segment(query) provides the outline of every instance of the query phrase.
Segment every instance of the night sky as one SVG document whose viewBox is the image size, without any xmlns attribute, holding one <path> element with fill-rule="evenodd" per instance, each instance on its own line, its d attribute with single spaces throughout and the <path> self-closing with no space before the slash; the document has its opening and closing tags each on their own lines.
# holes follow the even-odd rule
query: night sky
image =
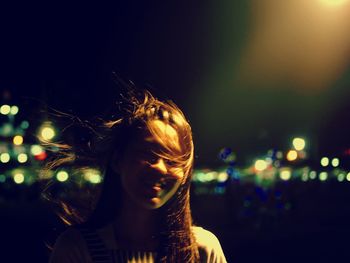
<svg viewBox="0 0 350 263">
<path fill-rule="evenodd" d="M 231 147 L 242 160 L 264 153 L 270 148 L 287 149 L 293 136 L 302 136 L 307 139 L 310 151 L 317 149 L 322 153 L 337 154 L 350 147 L 348 114 L 350 110 L 348 102 L 350 78 L 349 64 L 350 44 L 349 21 L 350 3 L 334 6 L 325 0 L 312 1 L 307 6 L 304 1 L 286 1 L 284 6 L 275 0 L 257 1 L 242 1 L 181 1 L 166 2 L 162 1 L 116 2 L 112 5 L 64 4 L 58 2 L 47 4 L 26 4 L 1 8 L 1 62 L 0 89 L 5 95 L 6 90 L 11 92 L 11 102 L 18 103 L 32 117 L 45 105 L 86 118 L 102 114 L 113 106 L 121 89 L 113 83 L 112 72 L 116 72 L 125 79 L 130 79 L 142 87 L 151 87 L 159 97 L 173 99 L 183 110 L 192 124 L 199 164 L 220 165 L 217 154 L 222 147 Z"/>
</svg>

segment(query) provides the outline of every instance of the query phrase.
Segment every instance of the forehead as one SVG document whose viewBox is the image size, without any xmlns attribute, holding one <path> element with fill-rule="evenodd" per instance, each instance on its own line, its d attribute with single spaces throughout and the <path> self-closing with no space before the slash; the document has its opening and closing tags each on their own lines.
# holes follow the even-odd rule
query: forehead
<svg viewBox="0 0 350 263">
<path fill-rule="evenodd" d="M 171 150 L 179 151 L 181 150 L 178 133 L 175 128 L 168 124 L 160 120 L 150 120 L 145 129 L 143 129 L 140 135 L 136 141 L 136 147 L 164 148 Z"/>
</svg>

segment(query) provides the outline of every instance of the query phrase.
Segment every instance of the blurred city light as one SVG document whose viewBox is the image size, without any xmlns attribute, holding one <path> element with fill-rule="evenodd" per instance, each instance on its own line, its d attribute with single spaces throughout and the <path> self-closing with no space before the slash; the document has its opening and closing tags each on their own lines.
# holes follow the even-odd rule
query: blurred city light
<svg viewBox="0 0 350 263">
<path fill-rule="evenodd" d="M 339 166 L 339 162 L 340 162 L 338 158 L 333 158 L 331 162 L 332 166 L 334 167 L 338 167 Z"/>
<path fill-rule="evenodd" d="M 0 157 L 0 161 L 3 163 L 8 163 L 10 161 L 10 157 L 9 153 L 1 153 Z"/>
<path fill-rule="evenodd" d="M 23 129 L 27 129 L 29 126 L 29 122 L 27 121 L 22 121 L 20 125 L 21 128 Z"/>
<path fill-rule="evenodd" d="M 280 178 L 285 181 L 289 180 L 291 177 L 291 170 L 288 168 L 283 168 L 285 169 L 281 169 L 280 174 Z"/>
<path fill-rule="evenodd" d="M 311 171 L 309 175 L 310 179 L 314 179 L 318 176 L 317 175 L 316 171 Z"/>
<path fill-rule="evenodd" d="M 24 153 L 20 153 L 17 157 L 17 159 L 19 163 L 23 163 L 27 162 L 28 158 L 27 154 Z"/>
<path fill-rule="evenodd" d="M 98 171 L 93 169 L 88 169 L 90 170 L 86 170 L 84 176 L 85 180 L 86 180 L 93 184 L 97 184 L 101 182 L 102 180 L 101 176 Z"/>
<path fill-rule="evenodd" d="M 267 162 L 264 160 L 258 160 L 256 161 L 254 166 L 257 171 L 262 171 L 266 169 L 267 167 Z"/>
<path fill-rule="evenodd" d="M 298 153 L 294 150 L 289 150 L 286 157 L 288 161 L 293 161 L 297 159 L 298 155 Z"/>
<path fill-rule="evenodd" d="M 320 162 L 323 167 L 325 167 L 329 165 L 329 158 L 325 157 L 321 158 L 321 161 Z"/>
<path fill-rule="evenodd" d="M 220 172 L 217 177 L 217 181 L 219 182 L 223 182 L 227 181 L 229 177 L 227 173 L 225 172 Z"/>
<path fill-rule="evenodd" d="M 31 148 L 31 152 L 33 155 L 37 155 L 42 153 L 43 152 L 43 148 L 39 145 L 32 145 Z"/>
<path fill-rule="evenodd" d="M 15 145 L 21 145 L 23 142 L 23 137 L 20 135 L 16 135 L 15 137 L 14 135 L 13 142 Z"/>
<path fill-rule="evenodd" d="M 213 171 L 206 173 L 205 178 L 206 176 L 206 181 L 209 182 L 214 180 L 217 179 L 217 173 L 216 171 Z"/>
<path fill-rule="evenodd" d="M 347 181 L 350 181 L 350 171 L 346 176 Z"/>
<path fill-rule="evenodd" d="M 15 105 L 11 107 L 10 111 L 11 115 L 16 115 L 19 111 L 19 110 L 18 106 Z"/>
<path fill-rule="evenodd" d="M 339 174 L 338 174 L 337 178 L 339 182 L 340 182 L 344 181 L 345 177 L 345 174 L 341 173 Z"/>
<path fill-rule="evenodd" d="M 5 104 L 6 105 L 2 105 L 0 108 L 0 113 L 4 115 L 6 115 L 10 113 L 11 109 L 11 108 L 10 106 Z"/>
<path fill-rule="evenodd" d="M 306 173 L 304 172 L 301 177 L 302 182 L 303 181 L 307 181 L 308 179 L 308 173 Z"/>
<path fill-rule="evenodd" d="M 347 2 L 349 1 L 347 0 L 319 0 L 323 3 L 329 6 L 339 6 L 346 3 Z"/>
<path fill-rule="evenodd" d="M 40 135 L 44 140 L 49 141 L 54 138 L 55 134 L 55 132 L 53 128 L 48 126 L 44 127 L 43 127 L 40 132 Z"/>
<path fill-rule="evenodd" d="M 319 175 L 319 177 L 320 181 L 324 181 L 327 180 L 328 176 L 328 173 L 326 172 L 321 172 Z"/>
<path fill-rule="evenodd" d="M 13 179 L 16 184 L 20 184 L 24 182 L 24 175 L 21 173 L 16 173 L 13 177 Z"/>
<path fill-rule="evenodd" d="M 57 180 L 61 182 L 63 182 L 67 181 L 67 180 L 69 176 L 67 172 L 65 171 L 59 171 L 56 175 Z"/>
<path fill-rule="evenodd" d="M 283 157 L 283 152 L 281 151 L 277 151 L 276 154 L 276 158 L 278 159 L 282 159 Z"/>
<path fill-rule="evenodd" d="M 305 147 L 305 140 L 301 138 L 297 138 L 299 137 L 295 138 L 294 138 L 292 143 L 293 143 L 294 148 L 298 151 L 300 151 L 304 149 Z"/>
</svg>

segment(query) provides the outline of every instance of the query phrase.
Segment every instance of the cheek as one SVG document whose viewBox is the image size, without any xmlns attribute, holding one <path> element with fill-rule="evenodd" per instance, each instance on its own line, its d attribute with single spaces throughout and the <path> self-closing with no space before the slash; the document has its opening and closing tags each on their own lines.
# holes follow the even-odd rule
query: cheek
<svg viewBox="0 0 350 263">
<path fill-rule="evenodd" d="M 165 196 L 164 196 L 166 200 L 167 201 L 176 194 L 176 193 L 179 189 L 181 184 L 181 180 L 178 180 L 178 181 L 171 183 L 166 189 Z"/>
</svg>

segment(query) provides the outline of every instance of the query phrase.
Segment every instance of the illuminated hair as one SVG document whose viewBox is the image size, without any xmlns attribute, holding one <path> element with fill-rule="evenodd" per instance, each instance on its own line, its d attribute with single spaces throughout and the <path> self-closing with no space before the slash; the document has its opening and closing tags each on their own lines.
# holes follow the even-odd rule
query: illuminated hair
<svg viewBox="0 0 350 263">
<path fill-rule="evenodd" d="M 110 162 L 115 151 L 122 155 L 131 141 L 141 135 L 144 130 L 149 131 L 165 150 L 157 155 L 170 160 L 183 168 L 184 178 L 179 188 L 173 197 L 159 209 L 161 217 L 159 221 L 161 226 L 160 241 L 161 245 L 157 252 L 157 262 L 199 262 L 198 248 L 191 230 L 192 224 L 192 219 L 190 207 L 190 187 L 192 175 L 194 156 L 194 148 L 191 127 L 180 109 L 172 101 L 161 101 L 152 96 L 149 91 L 142 91 L 136 92 L 135 90 L 128 93 L 123 102 L 119 104 L 119 116 L 107 121 L 103 121 L 99 129 L 94 129 L 85 122 L 77 122 L 86 126 L 93 136 L 85 142 L 86 146 L 79 145 L 57 144 L 51 143 L 47 145 L 60 148 L 59 156 L 49 162 L 43 171 L 53 170 L 61 166 L 70 165 L 76 170 L 87 169 L 93 164 L 105 174 L 102 189 L 94 189 L 89 192 L 89 200 L 74 204 L 54 197 L 50 194 L 51 184 L 43 192 L 46 199 L 54 202 L 62 208 L 59 215 L 66 224 L 83 224 L 94 227 L 100 227 L 113 221 L 119 211 L 121 203 L 121 192 L 117 189 L 122 187 L 119 177 L 111 170 Z M 178 134 L 180 149 L 170 140 L 164 140 L 156 127 L 152 124 L 151 120 L 159 120 L 172 126 Z"/>
</svg>

